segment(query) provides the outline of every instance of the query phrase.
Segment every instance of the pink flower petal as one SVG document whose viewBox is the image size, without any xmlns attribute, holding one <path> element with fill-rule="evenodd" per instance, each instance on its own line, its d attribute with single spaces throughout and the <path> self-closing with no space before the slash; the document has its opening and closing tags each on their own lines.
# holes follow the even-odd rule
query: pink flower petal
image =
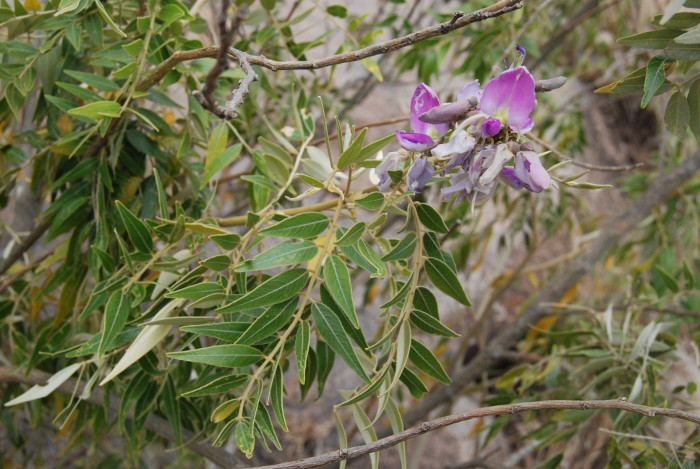
<svg viewBox="0 0 700 469">
<path fill-rule="evenodd" d="M 411 129 L 415 132 L 422 133 L 426 133 L 429 131 L 430 125 L 420 120 L 418 117 L 431 109 L 440 105 L 440 102 L 436 93 L 426 84 L 421 84 L 416 88 L 411 101 L 411 117 L 410 121 Z"/>
<path fill-rule="evenodd" d="M 474 80 L 476 81 L 471 82 L 466 85 L 458 92 L 457 96 L 457 100 L 467 99 L 470 97 L 475 97 L 477 100 L 481 98 L 483 90 L 481 90 L 479 80 Z"/>
<path fill-rule="evenodd" d="M 494 118 L 490 118 L 485 120 L 481 128 L 481 132 L 484 137 L 491 137 L 499 133 L 501 129 L 502 125 L 499 119 Z"/>
<path fill-rule="evenodd" d="M 517 131 L 531 125 L 530 114 L 536 102 L 534 79 L 525 66 L 522 66 L 507 70 L 488 82 L 480 100 L 480 109 L 487 114 L 492 115 L 505 111 L 509 125 Z"/>
</svg>

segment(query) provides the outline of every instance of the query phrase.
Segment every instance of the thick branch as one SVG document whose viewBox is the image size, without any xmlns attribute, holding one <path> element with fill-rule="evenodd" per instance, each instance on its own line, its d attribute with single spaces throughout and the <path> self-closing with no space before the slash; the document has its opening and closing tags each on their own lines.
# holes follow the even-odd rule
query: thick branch
<svg viewBox="0 0 700 469">
<path fill-rule="evenodd" d="M 223 449 L 214 447 L 206 441 L 196 441 L 197 436 L 186 429 L 182 429 L 182 438 L 186 447 L 221 467 L 228 468 L 243 467 L 237 456 L 230 453 Z M 13 382 L 34 385 L 45 385 L 52 374 L 38 370 L 33 370 L 26 374 L 24 370 L 5 367 L 0 367 L 0 382 Z M 169 421 L 152 414 L 146 419 L 145 427 L 150 431 L 175 443 L 176 439 Z M 77 395 L 82 394 L 84 387 L 84 383 L 79 383 L 74 379 L 70 379 L 58 386 L 57 391 L 65 394 L 72 395 L 77 385 Z M 92 391 L 86 401 L 101 408 L 105 404 L 104 393 L 104 388 L 96 387 Z M 108 401 L 110 410 L 117 414 L 121 407 L 121 399 L 115 394 L 110 394 Z"/>
<path fill-rule="evenodd" d="M 500 357 L 519 341 L 535 323 L 550 312 L 549 307 L 542 307 L 542 303 L 555 303 L 594 266 L 596 262 L 647 216 L 652 209 L 667 199 L 700 170 L 700 151 L 697 151 L 676 168 L 658 177 L 637 201 L 607 220 L 598 237 L 580 256 L 571 260 L 566 268 L 541 290 L 536 295 L 515 321 L 508 325 L 456 375 L 451 385 L 436 389 L 411 408 L 404 416 L 404 420 L 409 424 L 419 421 L 440 405 L 447 403 L 484 372 L 492 368 Z"/>
<path fill-rule="evenodd" d="M 589 410 L 593 409 L 610 410 L 618 410 L 636 413 L 650 417 L 661 416 L 686 420 L 700 426 L 700 416 L 679 410 L 646 406 L 627 402 L 623 399 L 616 400 L 593 400 L 589 401 L 557 400 L 522 403 L 481 408 L 450 415 L 426 422 L 402 432 L 376 441 L 372 443 L 346 449 L 342 449 L 306 459 L 273 465 L 259 467 L 256 469 L 302 469 L 318 467 L 323 465 L 354 458 L 371 453 L 381 451 L 402 442 L 434 430 L 472 419 L 494 416 L 507 415 L 533 411 L 570 409 L 575 410 Z"/>
<path fill-rule="evenodd" d="M 521 8 L 522 4 L 520 0 L 502 0 L 490 6 L 440 24 L 426 28 L 408 35 L 357 50 L 312 61 L 278 61 L 270 59 L 264 56 L 242 53 L 250 65 L 263 67 L 273 71 L 284 70 L 312 70 L 350 62 L 355 62 L 370 57 L 394 51 L 436 36 L 444 35 L 473 23 L 479 22 L 502 15 Z M 182 62 L 202 58 L 215 58 L 219 53 L 219 47 L 214 46 L 190 51 L 177 52 L 150 72 L 137 86 L 137 90 L 144 91 L 159 82 L 167 72 Z M 231 59 L 239 60 L 235 53 L 231 53 Z"/>
</svg>

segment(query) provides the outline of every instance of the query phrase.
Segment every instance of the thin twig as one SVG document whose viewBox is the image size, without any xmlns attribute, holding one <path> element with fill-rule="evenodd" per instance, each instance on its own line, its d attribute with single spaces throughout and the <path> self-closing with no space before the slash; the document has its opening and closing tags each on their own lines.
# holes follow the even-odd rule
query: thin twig
<svg viewBox="0 0 700 469">
<path fill-rule="evenodd" d="M 181 431 L 183 443 L 187 448 L 209 460 L 221 467 L 234 469 L 244 467 L 237 456 L 221 448 L 214 447 L 207 441 L 196 441 L 197 436 L 192 432 L 183 428 Z M 35 385 L 43 385 L 47 383 L 52 374 L 35 369 L 28 372 L 21 369 L 14 369 L 7 367 L 0 367 L 0 382 L 11 382 Z M 169 421 L 150 413 L 145 422 L 145 428 L 154 433 L 173 442 L 177 441 Z M 119 413 L 121 406 L 121 398 L 113 393 L 109 393 L 109 398 L 105 400 L 104 389 L 96 386 L 85 400 L 91 404 L 100 407 L 104 406 L 105 402 L 109 402 L 109 409 L 115 413 Z M 76 389 L 75 396 L 83 393 L 86 384 L 70 378 L 58 387 L 56 391 L 73 396 Z"/>
<path fill-rule="evenodd" d="M 518 0 L 502 0 L 490 6 L 465 15 L 454 22 L 450 21 L 438 24 L 404 36 L 360 49 L 311 61 L 278 61 L 259 55 L 255 55 L 241 52 L 250 65 L 262 67 L 273 71 L 286 70 L 313 70 L 346 63 L 359 61 L 372 56 L 389 53 L 436 36 L 444 35 L 473 23 L 479 22 L 505 14 L 522 8 L 522 2 Z M 205 48 L 179 52 L 175 53 L 151 71 L 137 86 L 137 90 L 142 91 L 149 88 L 159 82 L 165 75 L 169 71 L 181 62 L 202 58 L 215 58 L 219 53 L 219 47 L 211 46 Z M 238 60 L 234 53 L 232 59 Z"/>
<path fill-rule="evenodd" d="M 12 251 L 12 252 L 4 261 L 0 266 L 0 275 L 2 275 L 32 247 L 50 227 L 50 223 L 44 221 L 36 226 L 24 241 Z"/>
<path fill-rule="evenodd" d="M 623 399 L 615 400 L 593 400 L 587 401 L 561 400 L 539 401 L 479 408 L 431 420 L 394 435 L 380 439 L 371 443 L 346 449 L 342 449 L 297 461 L 265 466 L 261 466 L 255 469 L 303 469 L 312 468 L 344 460 L 353 459 L 363 455 L 381 451 L 418 436 L 438 429 L 468 420 L 490 416 L 510 415 L 525 412 L 548 410 L 617 410 L 631 412 L 651 417 L 661 416 L 685 420 L 700 426 L 700 416 L 674 409 L 652 407 L 630 403 Z"/>
</svg>

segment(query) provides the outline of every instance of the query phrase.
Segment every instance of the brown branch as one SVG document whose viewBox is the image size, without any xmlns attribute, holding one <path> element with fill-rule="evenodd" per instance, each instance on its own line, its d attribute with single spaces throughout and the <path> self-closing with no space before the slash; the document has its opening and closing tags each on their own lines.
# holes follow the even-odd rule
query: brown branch
<svg viewBox="0 0 700 469">
<path fill-rule="evenodd" d="M 242 52 L 250 65 L 262 67 L 273 71 L 288 70 L 313 70 L 340 64 L 359 61 L 366 58 L 394 51 L 436 36 L 444 35 L 473 23 L 479 22 L 505 14 L 522 8 L 522 2 L 518 0 L 502 0 L 490 6 L 462 16 L 455 21 L 451 20 L 401 37 L 357 50 L 312 61 L 281 61 L 273 60 L 261 55 L 254 55 Z M 215 58 L 219 53 L 219 47 L 212 46 L 205 48 L 180 52 L 176 52 L 170 57 L 155 68 L 137 85 L 137 90 L 144 91 L 157 83 L 175 66 L 185 61 L 203 58 Z M 234 53 L 232 59 L 238 60 Z"/>
<path fill-rule="evenodd" d="M 381 451 L 418 436 L 451 425 L 473 419 L 491 416 L 510 415 L 525 412 L 548 410 L 618 410 L 636 413 L 650 417 L 661 416 L 685 420 L 700 426 L 700 416 L 674 409 L 651 407 L 627 402 L 623 399 L 616 400 L 594 400 L 586 401 L 564 400 L 556 400 L 522 403 L 479 408 L 443 417 L 428 421 L 407 430 L 371 443 L 346 449 L 342 449 L 297 461 L 265 466 L 261 466 L 255 469 L 303 469 L 312 468 L 344 460 L 352 459 L 375 452 Z"/>
<path fill-rule="evenodd" d="M 37 225 L 28 236 L 20 245 L 16 247 L 0 266 L 0 275 L 2 275 L 32 247 L 50 227 L 50 223 L 45 221 Z"/>
<path fill-rule="evenodd" d="M 522 313 L 510 324 L 502 328 L 499 334 L 471 360 L 469 364 L 454 377 L 451 385 L 434 389 L 403 416 L 408 425 L 421 420 L 438 406 L 447 404 L 484 372 L 493 367 L 498 360 L 518 342 L 537 321 L 550 313 L 550 308 L 542 307 L 542 303 L 555 303 L 586 274 L 590 271 L 598 260 L 617 244 L 657 206 L 667 199 L 700 170 L 700 149 L 674 169 L 656 178 L 640 198 L 607 220 L 595 242 L 591 243 L 578 257 L 571 259 L 565 268 L 558 274 L 530 300 Z"/>
<path fill-rule="evenodd" d="M 244 466 L 237 456 L 223 449 L 214 447 L 207 441 L 194 441 L 198 437 L 194 433 L 183 428 L 182 433 L 183 444 L 189 449 L 223 468 L 239 468 Z M 52 374 L 38 370 L 31 370 L 27 375 L 25 370 L 6 367 L 0 367 L 0 382 L 10 382 L 34 385 L 45 385 Z M 146 419 L 145 428 L 165 439 L 175 442 L 176 438 L 169 422 L 161 417 L 151 414 Z M 109 409 L 115 413 L 119 413 L 121 406 L 121 399 L 115 393 L 110 393 L 108 401 L 105 401 L 104 389 L 96 386 L 85 400 L 92 405 L 103 407 L 105 402 L 109 402 Z M 58 386 L 57 391 L 72 396 L 77 385 L 76 395 L 80 395 L 85 388 L 85 384 L 74 379 L 70 379 Z"/>
</svg>

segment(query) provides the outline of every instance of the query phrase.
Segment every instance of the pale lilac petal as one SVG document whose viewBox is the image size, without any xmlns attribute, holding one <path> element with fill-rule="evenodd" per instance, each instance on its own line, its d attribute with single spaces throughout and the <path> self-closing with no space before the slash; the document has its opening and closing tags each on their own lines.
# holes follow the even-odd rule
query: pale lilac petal
<svg viewBox="0 0 700 469">
<path fill-rule="evenodd" d="M 538 155 L 534 152 L 527 151 L 521 153 L 525 161 L 524 165 L 529 175 L 529 179 L 531 190 L 534 192 L 540 192 L 548 188 L 551 183 L 551 178 L 541 162 Z"/>
<path fill-rule="evenodd" d="M 426 158 L 418 158 L 407 172 L 407 185 L 410 190 L 418 191 L 426 185 L 432 178 L 434 174 L 434 167 L 428 162 Z"/>
<path fill-rule="evenodd" d="M 450 157 L 453 155 L 469 152 L 473 149 L 476 143 L 476 139 L 467 132 L 463 130 L 460 130 L 452 134 L 448 142 L 438 145 L 431 150 L 432 155 L 438 158 L 443 159 Z"/>
<path fill-rule="evenodd" d="M 491 137 L 498 134 L 500 132 L 502 125 L 499 119 L 494 118 L 490 118 L 485 120 L 481 128 L 482 135 L 485 137 Z"/>
<path fill-rule="evenodd" d="M 401 146 L 408 151 L 416 152 L 427 150 L 435 146 L 435 141 L 430 136 L 420 133 L 413 133 L 397 131 L 396 134 L 396 138 Z"/>
<path fill-rule="evenodd" d="M 511 125 L 511 129 L 516 132 L 525 133 L 529 132 L 534 126 L 534 119 L 531 117 L 527 118 L 529 119 L 524 127 L 517 128 Z"/>
<path fill-rule="evenodd" d="M 458 92 L 457 96 L 457 100 L 462 100 L 467 99 L 471 97 L 475 97 L 478 101 L 481 98 L 483 91 L 480 87 L 479 79 L 471 82 L 466 85 Z"/>
<path fill-rule="evenodd" d="M 394 170 L 398 169 L 400 164 L 402 155 L 398 152 L 392 152 L 385 156 L 380 163 L 375 169 L 375 175 L 378 181 L 377 186 L 380 192 L 387 192 L 391 186 L 392 182 L 388 172 Z"/>
<path fill-rule="evenodd" d="M 480 185 L 486 186 L 495 180 L 507 162 L 513 158 L 513 153 L 508 149 L 507 145 L 502 144 L 499 145 L 495 155 L 488 167 L 482 174 L 478 181 Z"/>
<path fill-rule="evenodd" d="M 413 131 L 419 133 L 428 133 L 430 129 L 430 125 L 420 120 L 418 116 L 441 104 L 436 93 L 426 84 L 421 84 L 416 88 L 411 101 L 411 113 L 410 126 Z"/>
</svg>

